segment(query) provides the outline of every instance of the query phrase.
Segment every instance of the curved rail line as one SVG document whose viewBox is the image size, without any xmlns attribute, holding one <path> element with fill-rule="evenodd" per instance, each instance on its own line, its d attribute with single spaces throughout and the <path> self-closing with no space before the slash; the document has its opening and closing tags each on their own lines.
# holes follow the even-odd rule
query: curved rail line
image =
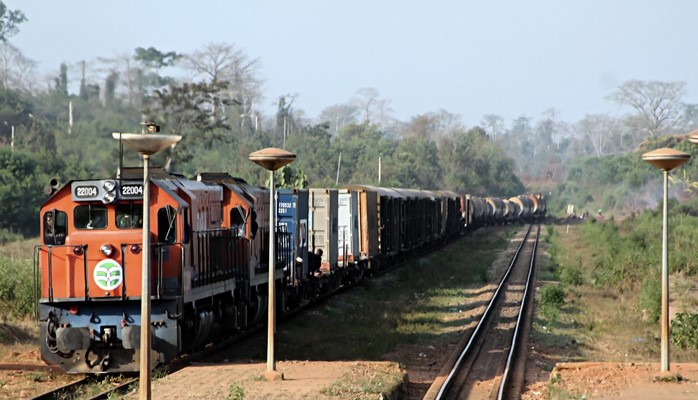
<svg viewBox="0 0 698 400">
<path fill-rule="evenodd" d="M 494 315 L 505 307 L 503 303 L 508 294 L 517 292 L 514 288 L 509 288 L 512 275 L 516 268 L 523 250 L 529 239 L 533 225 L 530 225 L 514 254 L 508 267 L 478 323 L 460 354 L 442 383 L 435 382 L 425 395 L 424 399 L 452 399 L 460 398 L 459 393 L 464 386 L 465 379 L 476 366 L 475 359 L 481 351 L 484 345 L 486 332 L 493 333 L 486 338 L 491 339 L 498 334 L 493 327 L 497 319 Z M 512 342 L 520 342 L 521 328 L 525 323 L 522 313 L 531 304 L 524 299 L 532 294 L 528 289 L 533 283 L 533 273 L 535 265 L 535 255 L 540 227 L 538 226 L 528 268 L 525 286 L 522 297 L 513 302 L 521 304 L 518 308 Z M 513 381 L 510 375 L 516 371 L 512 368 L 518 346 L 512 344 L 503 372 L 499 366 L 497 374 L 501 374 L 507 378 L 502 380 L 499 386 L 505 390 L 500 390 L 493 394 L 488 394 L 486 398 L 502 398 L 512 387 Z M 517 274 L 522 274 L 517 269 Z M 506 317 L 500 317 L 503 321 Z"/>
</svg>

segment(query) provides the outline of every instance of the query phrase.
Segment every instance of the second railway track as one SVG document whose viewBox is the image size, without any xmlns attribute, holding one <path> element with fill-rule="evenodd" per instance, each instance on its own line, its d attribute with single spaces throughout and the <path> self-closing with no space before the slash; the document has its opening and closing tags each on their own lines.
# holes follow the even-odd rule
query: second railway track
<svg viewBox="0 0 698 400">
<path fill-rule="evenodd" d="M 523 379 L 519 348 L 518 343 L 530 324 L 532 296 L 533 278 L 538 237 L 540 227 L 531 225 L 516 251 L 504 275 L 489 304 L 467 342 L 447 374 L 442 374 L 434 382 L 423 399 L 497 399 L 518 398 Z"/>
</svg>

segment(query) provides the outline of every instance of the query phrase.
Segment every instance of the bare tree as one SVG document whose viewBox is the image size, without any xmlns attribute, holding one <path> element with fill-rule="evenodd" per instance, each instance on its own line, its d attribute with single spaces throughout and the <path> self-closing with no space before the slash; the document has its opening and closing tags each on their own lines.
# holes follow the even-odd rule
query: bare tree
<svg viewBox="0 0 698 400">
<path fill-rule="evenodd" d="M 667 82 L 657 81 L 630 80 L 621 84 L 608 98 L 618 104 L 632 107 L 637 113 L 642 128 L 653 138 L 661 135 L 678 124 L 681 119 L 681 99 L 686 91 L 686 83 L 682 81 Z"/>
<path fill-rule="evenodd" d="M 388 118 L 388 114 L 391 110 L 388 106 L 389 100 L 380 98 L 379 92 L 374 88 L 362 88 L 357 91 L 353 103 L 364 112 L 364 122 L 371 122 L 372 118 L 379 120 L 373 122 L 385 122 Z"/>
<path fill-rule="evenodd" d="M 591 143 L 596 157 L 600 157 L 606 154 L 607 143 L 610 141 L 611 135 L 618 122 L 606 114 L 590 114 L 592 115 L 587 115 L 576 124 L 576 129 L 583 138 L 585 140 Z"/>
<path fill-rule="evenodd" d="M 225 83 L 226 90 L 218 96 L 226 97 L 238 106 L 237 115 L 248 114 L 252 112 L 253 105 L 261 98 L 261 86 L 263 82 L 258 75 L 260 64 L 258 59 L 248 57 L 242 49 L 238 49 L 235 45 L 222 43 L 210 43 L 202 49 L 185 56 L 184 66 L 194 72 L 195 76 L 201 78 L 206 82 L 216 84 Z M 214 111 L 213 116 L 218 113 L 218 104 L 212 104 Z"/>
<path fill-rule="evenodd" d="M 37 63 L 25 57 L 19 49 L 6 42 L 0 42 L 0 78 L 4 89 L 13 89 L 30 91 L 32 89 L 33 80 L 31 79 L 34 75 Z"/>
<path fill-rule="evenodd" d="M 494 114 L 487 114 L 484 115 L 481 123 L 486 127 L 492 136 L 493 140 L 496 141 L 498 135 L 504 128 L 504 120 L 501 116 Z"/>
<path fill-rule="evenodd" d="M 326 108 L 321 112 L 318 118 L 320 123 L 328 123 L 331 128 L 332 133 L 336 135 L 340 129 L 352 123 L 356 123 L 357 121 L 358 107 L 351 104 L 338 104 Z"/>
</svg>

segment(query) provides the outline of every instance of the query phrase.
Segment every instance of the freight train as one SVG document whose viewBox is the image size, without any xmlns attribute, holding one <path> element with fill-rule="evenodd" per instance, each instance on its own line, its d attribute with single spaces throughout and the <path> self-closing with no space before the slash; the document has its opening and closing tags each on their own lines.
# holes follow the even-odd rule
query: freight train
<svg viewBox="0 0 698 400">
<path fill-rule="evenodd" d="M 482 226 L 540 219 L 546 215 L 544 196 L 521 195 L 507 199 L 466 195 L 447 191 L 432 191 L 355 185 L 337 188 L 278 189 L 275 204 L 270 204 L 269 191 L 224 173 L 200 173 L 194 180 L 156 168 L 150 170 L 150 271 L 152 364 L 167 363 L 179 355 L 189 353 L 263 322 L 266 316 L 269 272 L 269 234 L 275 234 L 275 277 L 277 308 L 281 312 L 293 310 L 402 260 L 408 259 Z M 143 169 L 121 167 L 114 179 L 74 180 L 60 187 L 54 181 L 51 196 L 40 208 L 41 244 L 34 248 L 34 266 L 36 298 L 42 360 L 69 373 L 111 373 L 139 371 L 141 279 L 143 260 Z M 269 207 L 276 207 L 277 227 L 269 226 Z"/>
</svg>

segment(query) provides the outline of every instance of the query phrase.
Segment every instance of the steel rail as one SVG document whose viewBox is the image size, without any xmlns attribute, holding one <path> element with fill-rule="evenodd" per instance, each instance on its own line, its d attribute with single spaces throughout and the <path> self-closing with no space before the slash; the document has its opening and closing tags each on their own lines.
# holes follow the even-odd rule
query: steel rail
<svg viewBox="0 0 698 400">
<path fill-rule="evenodd" d="M 495 308 L 494 304 L 498 300 L 501 290 L 507 282 L 510 274 L 527 239 L 533 225 L 529 225 L 528 229 L 523 239 L 517 248 L 508 267 L 506 272 L 491 299 L 481 318 L 471 336 L 467 344 L 454 364 L 450 372 L 442 385 L 435 398 L 437 400 L 443 399 L 453 383 L 453 379 L 459 370 L 464 359 L 471 351 L 474 343 L 479 336 L 481 329 L 485 326 L 491 311 Z"/>
<path fill-rule="evenodd" d="M 512 372 L 511 366 L 516 352 L 521 339 L 521 329 L 526 307 L 529 303 L 529 289 L 531 289 L 533 285 L 533 274 L 535 267 L 535 262 L 540 231 L 540 225 L 538 225 L 533 249 L 532 253 L 524 292 L 520 307 L 514 332 L 512 339 L 507 361 L 498 392 L 497 399 L 502 400 L 506 394 L 506 385 L 508 384 L 509 378 Z"/>
</svg>

